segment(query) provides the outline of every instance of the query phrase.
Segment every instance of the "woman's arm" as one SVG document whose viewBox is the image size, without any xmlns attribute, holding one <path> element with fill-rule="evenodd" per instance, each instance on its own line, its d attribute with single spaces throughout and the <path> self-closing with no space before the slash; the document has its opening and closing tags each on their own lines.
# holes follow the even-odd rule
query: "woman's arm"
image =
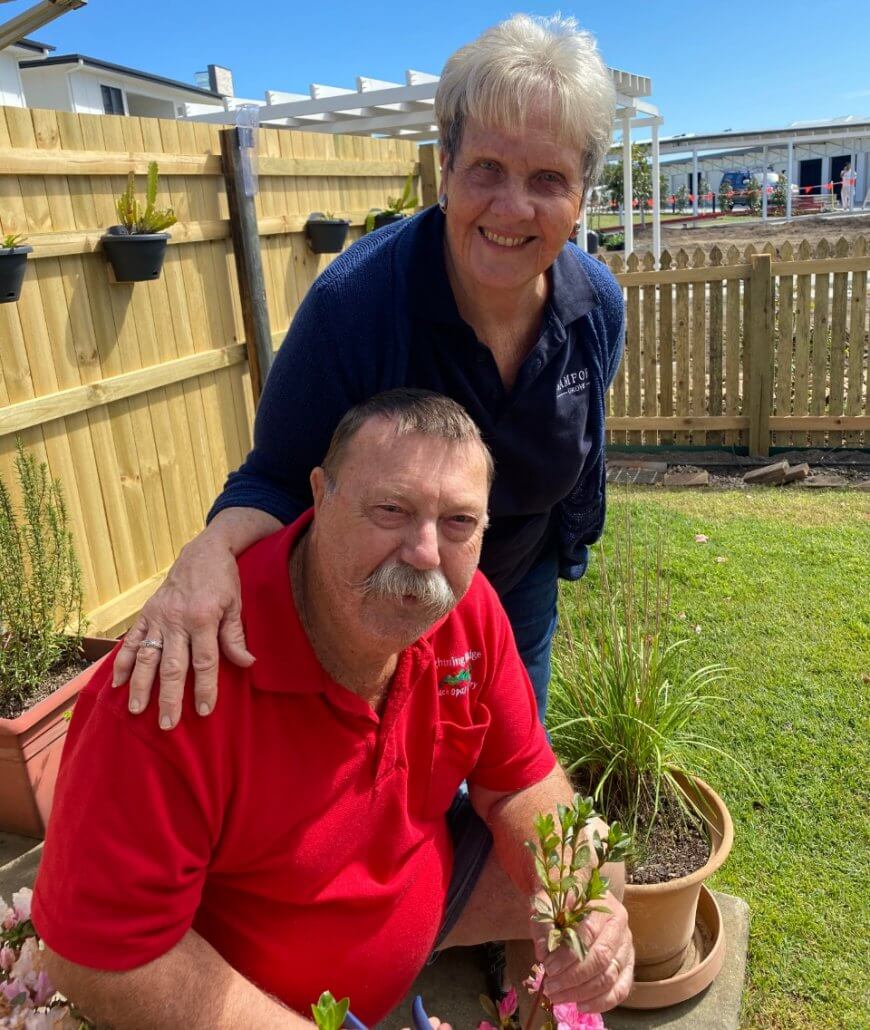
<svg viewBox="0 0 870 1030">
<path fill-rule="evenodd" d="M 94 1022 L 120 1030 L 148 1027 L 154 1030 L 177 1030 L 180 1026 L 192 1030 L 236 1030 L 240 1027 L 273 1027 L 277 1030 L 301 1030 L 315 1025 L 261 991 L 227 963 L 203 938 L 191 930 L 169 951 L 143 966 L 124 972 L 111 972 L 95 970 L 68 961 L 46 947 L 43 954 L 47 975 L 57 989 Z"/>
</svg>

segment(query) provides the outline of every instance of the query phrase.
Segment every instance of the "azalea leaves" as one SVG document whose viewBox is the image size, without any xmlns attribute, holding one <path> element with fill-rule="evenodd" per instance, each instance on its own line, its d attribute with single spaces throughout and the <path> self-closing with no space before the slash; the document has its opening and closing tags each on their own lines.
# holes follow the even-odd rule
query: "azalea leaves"
<svg viewBox="0 0 870 1030">
<path fill-rule="evenodd" d="M 338 1002 L 329 991 L 324 991 L 316 1004 L 311 1005 L 314 1022 L 320 1030 L 341 1030 L 344 1020 L 349 1008 L 349 997 L 345 998 Z"/>
<path fill-rule="evenodd" d="M 543 893 L 535 897 L 533 920 L 549 926 L 547 946 L 550 953 L 563 945 L 569 947 L 579 959 L 586 955 L 586 947 L 576 929 L 591 912 L 609 912 L 606 907 L 593 904 L 603 898 L 609 887 L 609 881 L 595 867 L 587 877 L 585 873 L 594 850 L 598 865 L 623 861 L 630 845 L 630 839 L 616 822 L 611 825 L 606 839 L 602 840 L 597 830 L 592 833 L 591 847 L 585 833 L 587 826 L 598 817 L 591 797 L 583 798 L 577 793 L 570 805 L 558 804 L 556 817 L 551 813 L 541 813 L 534 822 L 536 838 L 525 842 L 534 857 L 535 868 Z"/>
</svg>

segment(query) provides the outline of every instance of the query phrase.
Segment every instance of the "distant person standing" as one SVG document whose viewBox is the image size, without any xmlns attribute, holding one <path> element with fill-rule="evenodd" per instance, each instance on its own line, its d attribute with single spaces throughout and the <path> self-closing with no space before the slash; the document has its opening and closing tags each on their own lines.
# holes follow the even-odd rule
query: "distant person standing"
<svg viewBox="0 0 870 1030">
<path fill-rule="evenodd" d="M 850 161 L 843 168 L 841 172 L 841 206 L 843 211 L 850 211 L 853 209 L 855 188 L 857 183 L 857 173 L 853 170 Z"/>
</svg>

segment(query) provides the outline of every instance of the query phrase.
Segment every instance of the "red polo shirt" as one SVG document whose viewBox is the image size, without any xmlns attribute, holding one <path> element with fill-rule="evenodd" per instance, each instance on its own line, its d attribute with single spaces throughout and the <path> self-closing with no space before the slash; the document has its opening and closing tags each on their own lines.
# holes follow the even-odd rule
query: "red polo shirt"
<svg viewBox="0 0 870 1030">
<path fill-rule="evenodd" d="M 110 660 L 101 666 L 75 706 L 33 905 L 33 921 L 49 946 L 70 961 L 107 971 L 135 968 L 168 952 L 192 926 L 238 971 L 303 1015 L 323 990 L 350 997 L 354 1012 L 371 1025 L 398 1004 L 428 956 L 440 924 L 453 860 L 445 814 L 462 779 L 493 790 L 512 791 L 533 784 L 550 772 L 555 760 L 536 717 L 533 696 L 505 615 L 491 587 L 479 573 L 456 610 L 402 654 L 381 717 L 355 695 L 332 681 L 320 666 L 299 623 L 290 588 L 287 560 L 294 540 L 311 519 L 310 514 L 250 548 L 240 560 L 244 620 L 249 648 L 258 658 L 250 671 L 220 662 L 220 700 L 212 717 L 200 718 L 193 710 L 193 688 L 188 682 L 181 724 L 169 734 L 157 728 L 155 689 L 149 710 L 136 718 L 127 713 L 127 688 L 112 690 Z"/>
</svg>

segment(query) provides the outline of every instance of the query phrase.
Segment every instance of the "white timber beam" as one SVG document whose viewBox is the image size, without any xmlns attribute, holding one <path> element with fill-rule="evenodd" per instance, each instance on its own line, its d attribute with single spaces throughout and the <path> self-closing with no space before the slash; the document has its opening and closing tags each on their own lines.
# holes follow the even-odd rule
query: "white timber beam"
<svg viewBox="0 0 870 1030">
<path fill-rule="evenodd" d="M 624 252 L 626 259 L 633 249 L 633 183 L 631 145 L 631 127 L 629 117 L 624 117 L 622 122 L 623 134 L 623 166 Z"/>
</svg>

